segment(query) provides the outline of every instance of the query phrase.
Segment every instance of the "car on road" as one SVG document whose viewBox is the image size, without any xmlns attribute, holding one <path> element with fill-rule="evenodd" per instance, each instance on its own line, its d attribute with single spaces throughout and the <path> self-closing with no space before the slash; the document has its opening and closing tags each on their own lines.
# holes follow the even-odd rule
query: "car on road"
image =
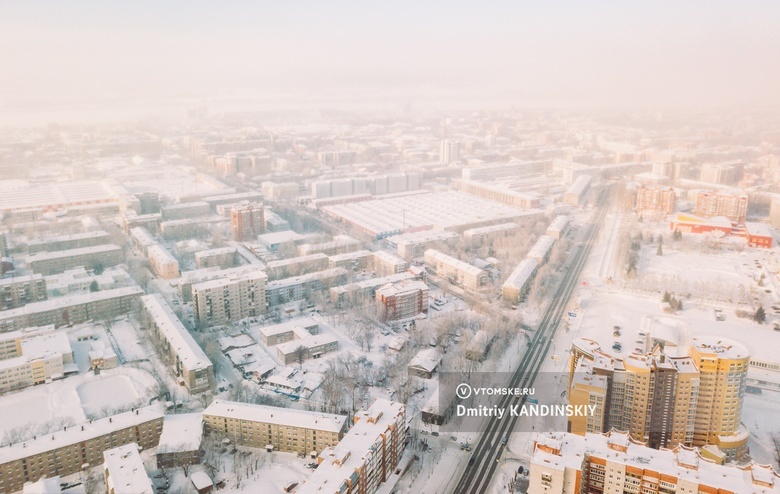
<svg viewBox="0 0 780 494">
<path fill-rule="evenodd" d="M 508 436 L 506 436 L 502 438 L 501 443 L 502 445 L 506 445 L 508 441 Z"/>
</svg>

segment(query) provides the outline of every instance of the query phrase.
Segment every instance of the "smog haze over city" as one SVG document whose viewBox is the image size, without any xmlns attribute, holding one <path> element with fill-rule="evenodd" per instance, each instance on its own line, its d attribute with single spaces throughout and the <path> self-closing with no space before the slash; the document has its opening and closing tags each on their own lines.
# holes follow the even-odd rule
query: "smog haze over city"
<svg viewBox="0 0 780 494">
<path fill-rule="evenodd" d="M 527 494 L 685 493 L 780 494 L 780 63 L 779 1 L 400 2 L 10 1 L 0 4 L 0 418 L 0 494 L 204 494 L 214 491 L 272 494 Z"/>
</svg>

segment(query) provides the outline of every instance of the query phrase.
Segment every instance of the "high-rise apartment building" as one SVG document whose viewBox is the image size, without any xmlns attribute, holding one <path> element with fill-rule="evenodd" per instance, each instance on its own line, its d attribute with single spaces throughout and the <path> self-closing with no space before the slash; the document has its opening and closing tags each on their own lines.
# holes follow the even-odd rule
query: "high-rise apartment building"
<svg viewBox="0 0 780 494">
<path fill-rule="evenodd" d="M 254 317 L 266 313 L 266 289 L 267 275 L 261 271 L 252 271 L 244 273 L 233 274 L 227 277 L 197 283 L 192 286 L 193 307 L 197 321 L 202 325 L 209 326 L 219 325 L 249 317 Z"/>
<path fill-rule="evenodd" d="M 709 191 L 699 191 L 695 196 L 694 214 L 703 217 L 708 218 L 716 216 L 724 216 L 734 223 L 744 224 L 747 215 L 748 205 L 748 195 L 740 193 L 721 193 Z"/>
<path fill-rule="evenodd" d="M 453 140 L 442 140 L 440 144 L 440 163 L 450 164 L 460 161 L 460 142 Z"/>
<path fill-rule="evenodd" d="M 235 241 L 250 241 L 256 239 L 256 237 L 264 232 L 264 209 L 262 204 L 253 202 L 245 202 L 238 206 L 233 208 L 230 213 L 231 219 L 231 238 Z"/>
<path fill-rule="evenodd" d="M 637 190 L 636 196 L 635 207 L 636 211 L 640 214 L 644 212 L 652 212 L 666 214 L 673 214 L 675 205 L 675 191 L 670 187 L 660 188 L 640 186 Z"/>
<path fill-rule="evenodd" d="M 355 494 L 373 494 L 377 492 L 381 484 L 386 481 L 395 473 L 404 450 L 407 428 L 404 404 L 378 399 L 370 407 L 355 414 L 353 427 L 344 436 L 338 444 L 327 448 L 319 454 L 318 460 L 319 466 L 298 488 L 298 494 L 328 493 Z"/>
<path fill-rule="evenodd" d="M 747 452 L 747 436 L 740 422 L 741 410 L 749 357 L 747 350 L 737 343 L 713 337 L 692 338 L 688 353 L 677 351 L 672 355 L 665 354 L 658 345 L 646 354 L 632 353 L 624 357 L 612 356 L 602 352 L 598 344 L 592 340 L 580 338 L 573 342 L 569 364 L 570 373 L 569 402 L 574 405 L 595 405 L 595 413 L 590 416 L 570 417 L 568 430 L 576 434 L 616 430 L 627 431 L 633 439 L 646 443 L 653 448 L 667 448 L 679 445 L 692 446 L 715 445 L 730 459 L 742 459 Z"/>
<path fill-rule="evenodd" d="M 612 431 L 604 434 L 589 433 L 583 436 L 560 432 L 540 433 L 534 441 L 530 470 L 528 492 L 536 494 L 622 494 L 626 493 L 649 494 L 693 494 L 780 493 L 780 476 L 769 466 L 752 463 L 742 466 L 722 465 L 707 459 L 695 450 L 679 446 L 673 449 L 655 450 L 621 432 Z"/>
</svg>

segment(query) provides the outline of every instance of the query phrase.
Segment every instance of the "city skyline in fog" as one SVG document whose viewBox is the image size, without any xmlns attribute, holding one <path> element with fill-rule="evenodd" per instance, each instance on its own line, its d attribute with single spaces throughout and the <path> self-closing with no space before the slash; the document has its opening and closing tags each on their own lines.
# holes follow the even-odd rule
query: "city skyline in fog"
<svg viewBox="0 0 780 494">
<path fill-rule="evenodd" d="M 0 43 L 9 48 L 0 52 L 5 75 L 0 81 L 0 105 L 10 114 L 61 106 L 65 113 L 71 105 L 149 107 L 150 113 L 160 101 L 204 102 L 248 97 L 274 108 L 348 105 L 358 100 L 381 107 L 408 103 L 442 107 L 517 105 L 523 107 L 641 107 L 772 108 L 780 103 L 774 84 L 780 77 L 780 68 L 774 61 L 780 42 L 780 3 L 758 1 L 747 6 L 724 2 L 585 3 L 568 2 L 545 6 L 532 3 L 498 2 L 482 5 L 463 2 L 397 3 L 376 6 L 358 2 L 311 2 L 304 5 L 238 3 L 225 5 L 202 2 L 167 3 L 73 2 L 11 2 L 0 7 Z"/>
</svg>

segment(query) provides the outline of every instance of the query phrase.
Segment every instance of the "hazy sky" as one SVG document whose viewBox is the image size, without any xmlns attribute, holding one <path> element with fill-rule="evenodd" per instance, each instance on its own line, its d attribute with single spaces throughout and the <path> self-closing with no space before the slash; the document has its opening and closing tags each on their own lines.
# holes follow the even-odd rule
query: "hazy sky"
<svg viewBox="0 0 780 494">
<path fill-rule="evenodd" d="M 732 105 L 780 104 L 780 1 L 621 1 L 387 2 L 318 0 L 309 2 L 89 1 L 3 1 L 0 5 L 0 67 L 0 100 L 6 104 L 69 99 L 139 99 L 279 92 L 307 95 L 329 94 L 430 95 L 440 91 L 475 99 L 500 100 L 522 105 Z"/>
</svg>

